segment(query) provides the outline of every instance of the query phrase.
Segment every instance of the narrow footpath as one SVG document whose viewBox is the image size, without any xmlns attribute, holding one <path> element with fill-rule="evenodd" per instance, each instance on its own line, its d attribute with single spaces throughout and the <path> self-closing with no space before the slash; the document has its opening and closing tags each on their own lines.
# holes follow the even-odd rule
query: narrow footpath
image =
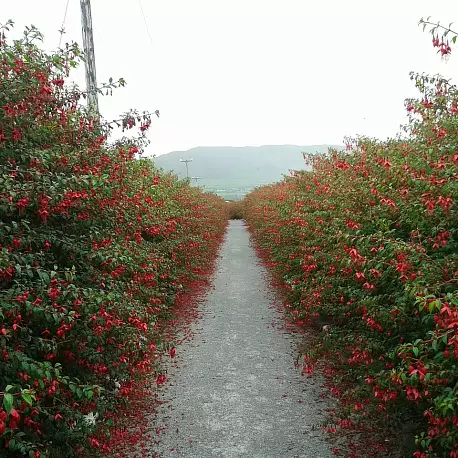
<svg viewBox="0 0 458 458">
<path fill-rule="evenodd" d="M 217 266 L 212 288 L 202 303 L 202 316 L 195 326 L 193 339 L 179 346 L 177 353 L 177 364 L 168 368 L 169 385 L 160 390 L 159 401 L 163 402 L 155 422 L 162 432 L 155 438 L 159 441 L 158 448 L 160 457 L 217 458 L 249 457 L 254 458 L 323 458 L 332 456 L 319 425 L 323 422 L 328 402 L 319 397 L 322 392 L 320 379 L 302 377 L 294 362 L 299 336 L 280 330 L 280 318 L 274 294 L 266 279 L 266 273 L 250 243 L 249 233 L 242 221 L 231 221 Z"/>
</svg>

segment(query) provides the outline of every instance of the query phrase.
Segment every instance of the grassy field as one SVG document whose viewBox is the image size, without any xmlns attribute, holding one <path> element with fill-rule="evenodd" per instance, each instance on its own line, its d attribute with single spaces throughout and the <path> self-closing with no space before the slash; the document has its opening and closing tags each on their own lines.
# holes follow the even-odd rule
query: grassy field
<svg viewBox="0 0 458 458">
<path fill-rule="evenodd" d="M 200 178 L 202 179 L 192 179 L 192 185 L 203 188 L 205 191 L 217 194 L 226 200 L 240 200 L 254 188 L 270 183 L 266 182 L 256 182 L 245 179 L 232 179 L 228 180 L 208 179 Z"/>
</svg>

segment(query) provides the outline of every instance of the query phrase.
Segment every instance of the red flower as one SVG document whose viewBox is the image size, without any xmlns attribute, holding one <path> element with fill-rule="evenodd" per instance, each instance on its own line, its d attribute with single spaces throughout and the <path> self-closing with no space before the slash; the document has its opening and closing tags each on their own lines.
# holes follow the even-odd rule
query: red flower
<svg viewBox="0 0 458 458">
<path fill-rule="evenodd" d="M 22 137 L 22 133 L 20 129 L 16 127 L 13 129 L 11 137 L 12 141 L 16 142 L 20 141 Z"/>
<path fill-rule="evenodd" d="M 60 78 L 56 78 L 51 81 L 51 83 L 58 87 L 63 87 L 64 83 L 64 79 Z"/>
<path fill-rule="evenodd" d="M 38 213 L 43 224 L 46 224 L 47 220 L 47 219 L 50 215 L 49 211 L 45 209 L 40 209 L 38 212 Z"/>
<path fill-rule="evenodd" d="M 10 412 L 10 416 L 11 416 L 9 425 L 10 429 L 14 430 L 14 429 L 18 428 L 18 425 L 20 421 L 20 415 L 13 407 Z"/>
<path fill-rule="evenodd" d="M 6 427 L 6 421 L 7 415 L 6 411 L 2 410 L 0 412 L 0 434 L 1 436 L 4 432 Z"/>
<path fill-rule="evenodd" d="M 19 210 L 19 214 L 23 214 L 22 213 L 30 200 L 30 198 L 28 197 L 21 199 L 16 203 L 16 206 Z"/>
</svg>

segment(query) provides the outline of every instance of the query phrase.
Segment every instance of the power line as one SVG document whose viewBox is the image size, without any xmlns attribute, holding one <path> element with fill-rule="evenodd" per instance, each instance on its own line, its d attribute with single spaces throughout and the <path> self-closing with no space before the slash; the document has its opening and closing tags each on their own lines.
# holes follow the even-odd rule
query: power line
<svg viewBox="0 0 458 458">
<path fill-rule="evenodd" d="M 148 24 L 146 18 L 142 5 L 141 0 L 138 0 L 138 1 L 140 8 L 145 24 L 148 35 L 152 46 L 154 45 L 153 41 Z"/>
<path fill-rule="evenodd" d="M 66 20 L 68 9 L 69 4 L 70 0 L 67 0 L 64 16 L 61 27 L 59 31 L 60 32 L 59 49 L 61 46 L 62 38 L 65 31 L 64 27 Z"/>
</svg>

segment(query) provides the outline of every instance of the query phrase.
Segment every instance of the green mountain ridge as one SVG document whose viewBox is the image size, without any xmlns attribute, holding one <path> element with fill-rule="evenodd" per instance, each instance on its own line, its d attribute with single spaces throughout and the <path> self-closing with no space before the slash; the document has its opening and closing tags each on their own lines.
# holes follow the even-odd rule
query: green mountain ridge
<svg viewBox="0 0 458 458">
<path fill-rule="evenodd" d="M 252 189 L 258 186 L 280 181 L 284 175 L 289 175 L 291 170 L 302 170 L 307 169 L 302 153 L 326 153 L 329 147 L 343 149 L 341 145 L 310 145 L 306 146 L 290 145 L 265 145 L 260 147 L 248 146 L 242 147 L 218 146 L 197 147 L 184 151 L 175 151 L 155 157 L 154 161 L 157 166 L 167 171 L 172 171 L 182 178 L 186 178 L 186 164 L 180 160 L 193 159 L 188 163 L 189 177 L 199 177 L 193 180 L 193 184 L 201 186 L 210 192 L 214 192 L 229 200 L 241 198 Z"/>
</svg>

